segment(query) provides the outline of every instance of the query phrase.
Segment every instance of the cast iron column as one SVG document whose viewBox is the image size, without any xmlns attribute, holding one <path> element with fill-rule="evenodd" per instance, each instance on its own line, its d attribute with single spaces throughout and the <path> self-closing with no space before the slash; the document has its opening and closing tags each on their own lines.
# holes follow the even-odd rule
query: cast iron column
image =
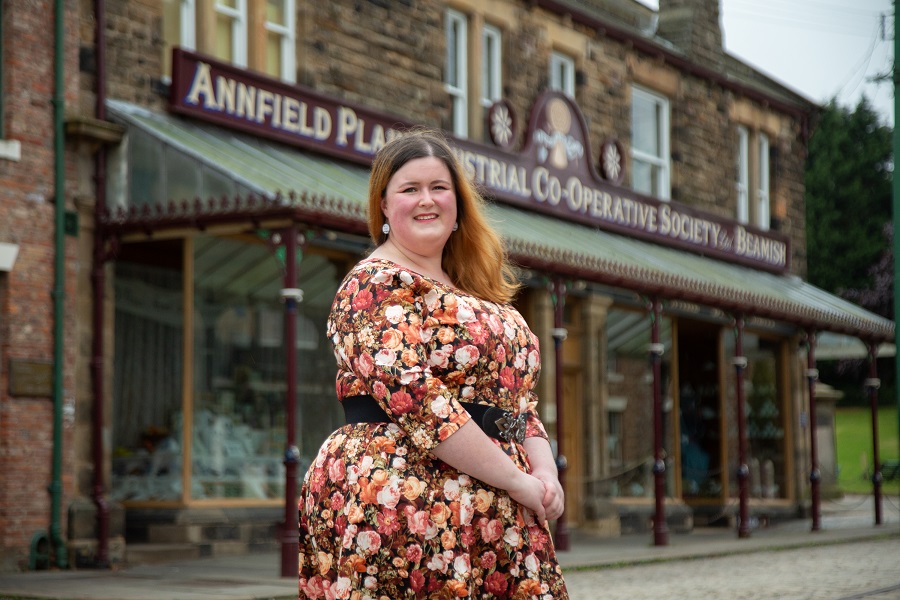
<svg viewBox="0 0 900 600">
<path fill-rule="evenodd" d="M 816 408 L 816 400 L 815 385 L 819 375 L 816 365 L 815 355 L 816 335 L 815 329 L 811 329 L 808 333 L 808 365 L 807 374 L 809 391 L 810 461 L 811 505 L 812 520 L 811 531 L 817 531 L 821 529 L 820 494 L 820 483 L 821 477 L 818 462 Z"/>
<path fill-rule="evenodd" d="M 872 477 L 875 517 L 875 525 L 882 525 L 882 477 L 879 453 L 878 418 L 878 390 L 880 386 L 880 380 L 877 375 L 877 349 L 875 343 L 870 343 L 868 347 L 869 353 L 869 377 L 864 381 L 870 401 L 873 447 L 873 473 Z"/>
<path fill-rule="evenodd" d="M 735 354 L 733 361 L 735 368 L 735 377 L 738 430 L 738 463 L 737 478 L 739 486 L 739 515 L 738 538 L 748 538 L 751 534 L 749 514 L 749 473 L 747 450 L 747 439 L 744 388 L 744 374 L 747 364 L 747 359 L 743 354 L 743 342 L 744 320 L 742 315 L 736 315 L 735 320 Z"/>
<path fill-rule="evenodd" d="M 284 339 L 286 366 L 286 382 L 285 405 L 286 421 L 285 476 L 285 496 L 284 519 L 282 530 L 281 559 L 281 577 L 298 577 L 299 528 L 299 518 L 297 500 L 297 485 L 299 450 L 295 444 L 296 438 L 296 336 L 297 306 L 302 299 L 302 290 L 297 288 L 297 266 L 296 261 L 298 232 L 296 224 L 282 231 L 284 248 L 286 253 L 284 284 L 281 294 L 285 306 L 284 321 Z"/>
<path fill-rule="evenodd" d="M 663 443 L 663 425 L 661 387 L 661 360 L 664 350 L 664 346 L 660 341 L 661 301 L 657 298 L 653 298 L 651 302 L 651 343 L 649 349 L 652 373 L 653 426 L 654 438 L 654 459 L 653 469 L 655 488 L 655 515 L 653 524 L 654 546 L 667 546 L 668 538 L 668 531 L 665 513 L 665 474 L 666 470 L 665 459 L 665 451 Z"/>
<path fill-rule="evenodd" d="M 554 327 L 551 333 L 554 340 L 555 360 L 555 395 L 556 419 L 557 458 L 558 478 L 563 491 L 565 492 L 565 477 L 567 466 L 567 461 L 563 452 L 564 391 L 563 382 L 563 361 L 562 344 L 567 336 L 567 331 L 563 326 L 566 289 L 565 283 L 559 278 L 554 278 L 552 285 L 552 297 L 554 304 Z M 555 536 L 555 545 L 557 550 L 566 551 L 570 549 L 570 540 L 566 520 L 565 505 L 563 512 L 556 521 Z"/>
</svg>

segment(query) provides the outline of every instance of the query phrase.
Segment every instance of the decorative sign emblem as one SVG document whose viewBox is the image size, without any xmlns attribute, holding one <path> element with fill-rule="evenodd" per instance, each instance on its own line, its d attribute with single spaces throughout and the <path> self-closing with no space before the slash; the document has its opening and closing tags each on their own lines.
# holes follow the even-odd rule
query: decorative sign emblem
<svg viewBox="0 0 900 600">
<path fill-rule="evenodd" d="M 620 185 L 624 180 L 625 175 L 624 160 L 624 152 L 620 144 L 617 140 L 608 140 L 601 145 L 600 152 L 600 172 L 604 179 L 616 185 Z"/>
<path fill-rule="evenodd" d="M 584 157 L 585 151 L 584 145 L 575 137 L 570 134 L 573 123 L 572 114 L 564 101 L 558 97 L 549 101 L 545 108 L 545 121 L 544 128 L 535 129 L 532 138 L 533 142 L 537 149 L 538 162 L 547 163 L 558 169 L 567 169 L 570 162 L 576 162 Z"/>
<path fill-rule="evenodd" d="M 488 112 L 488 125 L 490 137 L 492 142 L 499 147 L 508 150 L 514 145 L 517 134 L 517 120 L 511 104 L 507 100 L 503 99 L 498 101 L 491 105 Z"/>
</svg>

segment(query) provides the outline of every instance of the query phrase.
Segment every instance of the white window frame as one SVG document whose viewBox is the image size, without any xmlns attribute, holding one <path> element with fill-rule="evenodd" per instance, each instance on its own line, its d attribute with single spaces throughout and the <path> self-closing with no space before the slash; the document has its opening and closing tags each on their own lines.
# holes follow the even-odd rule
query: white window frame
<svg viewBox="0 0 900 600">
<path fill-rule="evenodd" d="M 230 17 L 232 21 L 232 39 L 234 40 L 232 49 L 232 63 L 237 66 L 242 67 L 247 67 L 248 59 L 248 19 L 247 0 L 236 0 L 237 8 L 232 8 L 221 4 L 216 0 L 214 4 L 214 13 L 217 19 L 219 15 L 224 15 Z"/>
<path fill-rule="evenodd" d="M 451 98 L 452 108 L 452 133 L 458 137 L 468 137 L 468 49 L 467 35 L 468 27 L 468 18 L 464 14 L 449 8 L 446 13 L 445 24 L 445 31 L 447 47 L 447 53 L 445 59 L 445 88 Z M 451 57 L 451 53 L 455 47 L 455 55 Z M 450 82 L 455 81 L 455 85 Z"/>
<path fill-rule="evenodd" d="M 738 142 L 736 168 L 736 188 L 737 196 L 736 217 L 738 222 L 745 224 L 749 222 L 749 133 L 746 127 L 742 126 L 738 126 L 737 130 L 738 136 Z"/>
<path fill-rule="evenodd" d="M 195 0 L 171 0 L 171 2 L 178 4 L 179 18 L 179 26 L 178 39 L 173 41 L 173 46 L 177 46 L 187 50 L 196 50 L 196 7 Z M 170 63 L 171 57 L 171 48 L 164 46 L 168 49 L 169 57 L 165 59 L 165 63 L 171 71 L 172 66 Z M 171 83 L 171 75 L 165 75 L 160 76 L 163 83 Z M 163 40 L 165 44 L 169 40 Z"/>
<path fill-rule="evenodd" d="M 501 30 L 493 25 L 485 24 L 482 33 L 482 70 L 481 93 L 481 106 L 488 108 L 502 97 L 502 37 Z"/>
<path fill-rule="evenodd" d="M 670 109 L 669 100 L 661 95 L 636 86 L 632 87 L 632 111 L 637 97 L 654 103 L 658 106 L 657 113 L 660 117 L 655 125 L 657 129 L 656 134 L 659 141 L 661 157 L 636 149 L 634 143 L 631 144 L 631 157 L 633 163 L 638 162 L 647 163 L 659 171 L 658 188 L 650 191 L 658 198 L 664 200 L 669 200 L 671 192 L 670 183 Z M 632 187 L 634 187 L 634 178 L 637 170 L 632 167 Z M 636 137 L 632 130 L 632 141 Z M 635 120 L 632 115 L 632 127 Z"/>
<path fill-rule="evenodd" d="M 758 138 L 758 172 L 757 191 L 756 224 L 761 229 L 766 230 L 770 229 L 770 164 L 769 160 L 770 150 L 769 137 L 764 133 L 760 132 Z"/>
<path fill-rule="evenodd" d="M 553 90 L 559 91 L 571 97 L 575 97 L 575 61 L 572 57 L 556 51 L 552 51 L 550 56 L 549 73 L 549 87 Z"/>
<path fill-rule="evenodd" d="M 196 50 L 196 11 L 195 0 L 180 0 L 180 46 L 186 50 Z"/>
<path fill-rule="evenodd" d="M 265 26 L 265 30 L 269 33 L 273 33 L 281 36 L 280 53 L 281 51 L 281 72 L 279 75 L 281 79 L 291 83 L 296 82 L 296 40 L 295 23 L 296 19 L 295 8 L 295 0 L 281 0 L 284 4 L 284 9 L 287 20 L 287 24 L 283 24 L 274 23 L 266 19 Z M 269 46 L 265 44 L 266 50 Z"/>
</svg>

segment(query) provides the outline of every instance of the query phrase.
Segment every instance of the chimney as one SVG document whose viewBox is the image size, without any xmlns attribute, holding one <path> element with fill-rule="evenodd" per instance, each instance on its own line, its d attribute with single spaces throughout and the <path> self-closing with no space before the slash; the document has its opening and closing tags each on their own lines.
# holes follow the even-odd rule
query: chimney
<svg viewBox="0 0 900 600">
<path fill-rule="evenodd" d="M 713 67 L 721 66 L 724 54 L 720 16 L 720 0 L 659 0 L 659 19 L 657 32 L 658 36 L 671 42 L 678 48 L 685 52 L 689 58 L 698 63 Z"/>
</svg>

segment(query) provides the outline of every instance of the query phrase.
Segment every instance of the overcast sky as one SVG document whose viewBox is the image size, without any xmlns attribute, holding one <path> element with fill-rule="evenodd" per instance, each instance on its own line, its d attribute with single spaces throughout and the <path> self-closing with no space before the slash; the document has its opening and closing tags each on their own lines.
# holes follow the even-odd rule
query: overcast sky
<svg viewBox="0 0 900 600">
<path fill-rule="evenodd" d="M 887 124 L 894 124 L 893 88 L 890 82 L 875 83 L 870 79 L 890 72 L 893 56 L 893 9 L 891 0 L 720 0 L 724 44 L 728 52 L 810 99 L 823 104 L 835 96 L 840 105 L 854 108 L 864 93 Z M 659 0 L 638 0 L 657 9 Z"/>
</svg>

